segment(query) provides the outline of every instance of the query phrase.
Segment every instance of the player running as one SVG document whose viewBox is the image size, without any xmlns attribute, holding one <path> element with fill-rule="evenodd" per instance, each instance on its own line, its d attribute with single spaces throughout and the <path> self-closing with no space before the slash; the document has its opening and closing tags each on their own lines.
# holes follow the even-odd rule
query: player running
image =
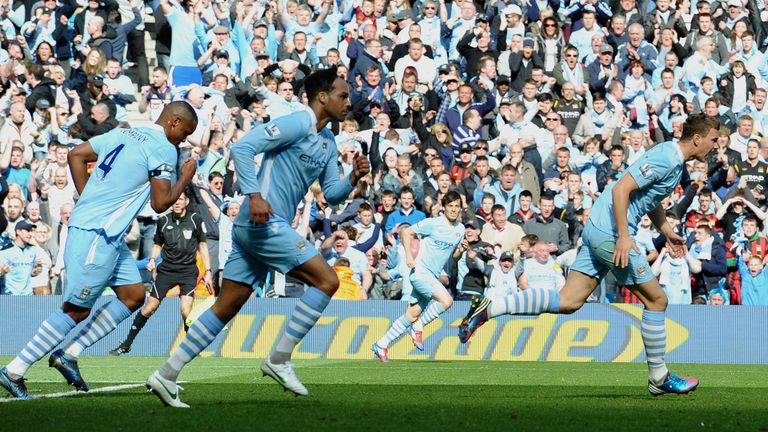
<svg viewBox="0 0 768 432">
<path fill-rule="evenodd" d="M 681 179 L 685 161 L 694 160 L 703 161 L 716 144 L 720 126 L 717 120 L 702 114 L 694 114 L 685 121 L 679 143 L 666 142 L 653 147 L 637 160 L 618 181 L 608 186 L 593 206 L 582 236 L 583 244 L 571 269 L 565 285 L 560 292 L 535 287 L 492 301 L 486 298 L 473 300 L 470 310 L 459 327 L 459 338 L 465 344 L 475 331 L 489 319 L 505 314 L 516 315 L 537 315 L 545 312 L 571 314 L 580 308 L 608 271 L 613 271 L 619 284 L 626 285 L 645 305 L 640 325 L 649 371 L 648 391 L 655 396 L 670 393 L 684 394 L 695 390 L 699 384 L 696 378 L 680 377 L 669 372 L 664 360 L 666 345 L 665 313 L 667 298 L 645 259 L 632 240 L 643 215 L 647 214 L 667 240 L 667 247 L 677 257 L 685 254 L 685 242 L 666 221 L 664 209 L 660 206 L 661 200 L 670 195 Z"/>
<path fill-rule="evenodd" d="M 342 121 L 350 110 L 349 88 L 344 80 L 337 78 L 335 67 L 312 73 L 304 83 L 310 108 L 275 120 L 259 127 L 238 141 L 231 149 L 241 190 L 246 198 L 234 222 L 232 250 L 225 267 L 220 295 L 215 304 L 195 321 L 180 346 L 163 366 L 148 378 L 147 385 L 165 404 L 174 407 L 189 407 L 179 399 L 176 381 L 181 369 L 210 344 L 250 297 L 254 286 L 272 269 L 299 279 L 310 287 L 300 299 L 273 352 L 261 365 L 261 371 L 297 395 L 308 395 L 307 391 L 295 374 L 290 358 L 295 347 L 316 323 L 340 284 L 336 274 L 310 243 L 290 227 L 297 207 L 314 181 L 319 179 L 328 202 L 334 204 L 345 200 L 360 179 L 369 172 L 369 161 L 363 156 L 357 155 L 353 172 L 346 178 L 340 180 L 337 162 L 338 154 L 333 133 L 325 127 L 332 121 Z M 261 169 L 256 175 L 254 156 L 264 153 Z"/>
<path fill-rule="evenodd" d="M 195 174 L 196 162 L 191 157 L 182 164 L 180 179 L 172 186 L 178 161 L 178 146 L 197 127 L 197 115 L 187 102 L 173 102 L 165 107 L 155 125 L 145 128 L 117 129 L 93 138 L 72 150 L 68 156 L 73 179 L 80 198 L 72 211 L 64 254 L 67 273 L 63 306 L 43 323 L 19 355 L 0 371 L 0 384 L 16 398 L 30 399 L 23 378 L 30 367 L 63 341 L 69 332 L 80 322 L 86 319 L 105 286 L 112 286 L 118 296 L 94 312 L 90 320 L 66 347 L 53 352 L 49 359 L 49 366 L 56 368 L 70 384 L 82 391 L 90 390 L 79 372 L 77 361 L 80 353 L 112 331 L 144 303 L 145 289 L 134 259 L 124 240 L 125 231 L 150 199 L 153 210 L 161 214 L 176 201 Z M 87 163 L 97 162 L 90 179 L 87 172 Z"/>
<path fill-rule="evenodd" d="M 442 199 L 444 215 L 423 220 L 403 230 L 400 235 L 404 247 L 407 266 L 410 270 L 409 278 L 412 286 L 408 307 L 404 315 L 395 320 L 382 338 L 372 346 L 371 350 L 381 362 L 388 362 L 388 346 L 410 328 L 414 343 L 419 350 L 423 350 L 422 330 L 424 325 L 428 324 L 452 306 L 453 300 L 451 295 L 438 279 L 449 258 L 458 259 L 469 246 L 465 236 L 465 228 L 459 219 L 462 208 L 461 196 L 456 191 L 449 191 Z M 411 244 L 413 233 L 421 238 L 417 258 L 414 259 Z"/>
</svg>

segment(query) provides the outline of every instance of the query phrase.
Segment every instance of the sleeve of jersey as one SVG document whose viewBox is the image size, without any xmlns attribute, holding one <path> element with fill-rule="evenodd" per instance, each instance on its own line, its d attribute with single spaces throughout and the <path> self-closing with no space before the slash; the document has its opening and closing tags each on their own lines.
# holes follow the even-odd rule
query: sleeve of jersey
<svg viewBox="0 0 768 432">
<path fill-rule="evenodd" d="M 199 214 L 195 213 L 192 216 L 193 221 L 197 229 L 197 238 L 198 242 L 203 243 L 201 242 L 206 242 L 206 230 L 204 222 Z"/>
<path fill-rule="evenodd" d="M 158 148 L 150 153 L 148 160 L 148 167 L 149 177 L 152 178 L 171 181 L 175 180 L 174 176 L 178 159 L 174 148 L 166 145 Z"/>
<path fill-rule="evenodd" d="M 640 189 L 643 189 L 653 184 L 663 178 L 670 170 L 674 161 L 678 158 L 670 153 L 659 148 L 660 151 L 650 151 L 645 153 L 641 158 L 628 168 L 628 173 L 631 174 Z"/>
<path fill-rule="evenodd" d="M 98 155 L 102 154 L 105 148 L 115 135 L 117 132 L 113 130 L 113 131 L 90 138 L 88 142 L 91 146 L 94 152 Z"/>
<path fill-rule="evenodd" d="M 328 157 L 323 171 L 319 180 L 322 185 L 323 192 L 326 199 L 330 204 L 335 205 L 346 200 L 353 189 L 348 177 L 340 178 L 337 161 L 338 155 L 338 151 L 335 146 L 328 152 Z"/>
<path fill-rule="evenodd" d="M 415 224 L 411 226 L 412 231 L 420 237 L 428 236 L 432 234 L 434 224 L 431 218 L 427 219 L 424 219 Z"/>
<path fill-rule="evenodd" d="M 153 241 L 155 245 L 156 244 L 161 246 L 165 244 L 164 234 L 164 230 L 167 220 L 165 216 L 162 216 L 158 221 Z"/>
<path fill-rule="evenodd" d="M 310 123 L 309 115 L 305 112 L 282 117 L 258 127 L 239 140 L 230 150 L 235 161 L 235 167 L 240 187 L 242 193 L 247 195 L 260 192 L 260 186 L 258 182 L 254 157 L 258 154 L 276 150 L 287 147 L 301 139 L 309 131 Z"/>
</svg>

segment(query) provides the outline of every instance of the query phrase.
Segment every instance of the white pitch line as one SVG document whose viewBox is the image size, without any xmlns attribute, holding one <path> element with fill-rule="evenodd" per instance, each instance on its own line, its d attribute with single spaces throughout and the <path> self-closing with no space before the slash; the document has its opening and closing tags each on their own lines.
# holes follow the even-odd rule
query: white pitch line
<svg viewBox="0 0 768 432">
<path fill-rule="evenodd" d="M 40 399 L 59 398 L 84 395 L 96 393 L 112 392 L 117 391 L 141 387 L 146 384 L 141 383 L 139 384 L 127 384 L 103 387 L 92 389 L 88 392 L 74 391 L 62 392 L 39 395 L 34 396 L 33 399 Z M 19 401 L 24 399 L 10 398 L 0 398 L 0 403 L 5 403 Z"/>
</svg>

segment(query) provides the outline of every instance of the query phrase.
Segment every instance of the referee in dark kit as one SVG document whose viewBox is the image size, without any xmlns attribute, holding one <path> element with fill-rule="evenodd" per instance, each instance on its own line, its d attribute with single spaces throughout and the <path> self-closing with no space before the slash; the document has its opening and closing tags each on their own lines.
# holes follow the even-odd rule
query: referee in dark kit
<svg viewBox="0 0 768 432">
<path fill-rule="evenodd" d="M 157 269 L 156 277 L 149 298 L 134 320 L 126 340 L 109 354 L 118 356 L 129 352 L 134 339 L 157 309 L 169 290 L 177 285 L 180 286 L 181 313 L 185 331 L 189 330 L 186 322 L 192 308 L 199 271 L 197 264 L 196 255 L 199 251 L 205 269 L 204 282 L 209 293 L 213 293 L 209 251 L 206 241 L 206 231 L 202 218 L 198 213 L 188 211 L 189 200 L 184 192 L 173 205 L 171 213 L 163 215 L 158 219 L 153 248 L 146 268 L 151 272 Z M 162 262 L 156 266 L 156 260 L 162 253 Z"/>
</svg>

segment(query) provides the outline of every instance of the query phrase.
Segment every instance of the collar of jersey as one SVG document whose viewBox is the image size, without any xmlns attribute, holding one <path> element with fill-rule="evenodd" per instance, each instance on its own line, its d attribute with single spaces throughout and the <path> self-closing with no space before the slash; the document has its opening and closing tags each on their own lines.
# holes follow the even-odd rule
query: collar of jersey
<svg viewBox="0 0 768 432">
<path fill-rule="evenodd" d="M 318 120 L 315 113 L 314 112 L 311 108 L 306 109 L 310 117 L 310 127 L 311 133 L 315 135 L 319 135 L 319 133 L 317 130 L 317 122 Z"/>
</svg>

